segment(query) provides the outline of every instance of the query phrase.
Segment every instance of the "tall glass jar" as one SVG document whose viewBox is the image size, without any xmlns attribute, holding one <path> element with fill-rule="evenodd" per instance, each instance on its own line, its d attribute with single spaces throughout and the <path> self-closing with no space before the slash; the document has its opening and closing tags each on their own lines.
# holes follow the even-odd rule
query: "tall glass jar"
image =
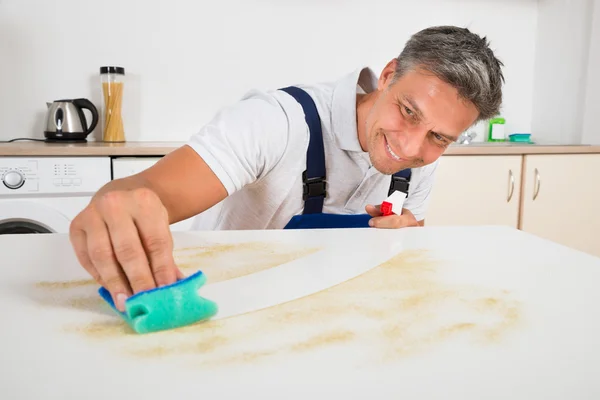
<svg viewBox="0 0 600 400">
<path fill-rule="evenodd" d="M 104 102 L 104 113 L 103 136 L 103 141 L 108 142 L 125 142 L 125 136 L 123 124 L 122 111 L 123 91 L 125 75 L 125 68 L 116 66 L 104 66 L 100 68 L 100 73 Z"/>
</svg>

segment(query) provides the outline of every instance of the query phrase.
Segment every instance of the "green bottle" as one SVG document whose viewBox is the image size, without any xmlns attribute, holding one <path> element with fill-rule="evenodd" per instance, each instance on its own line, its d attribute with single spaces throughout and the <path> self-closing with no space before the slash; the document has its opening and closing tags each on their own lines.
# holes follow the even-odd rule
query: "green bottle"
<svg viewBox="0 0 600 400">
<path fill-rule="evenodd" d="M 505 119 L 502 117 L 497 117 L 489 120 L 489 126 L 488 141 L 493 142 L 501 142 L 506 141 L 505 130 Z"/>
</svg>

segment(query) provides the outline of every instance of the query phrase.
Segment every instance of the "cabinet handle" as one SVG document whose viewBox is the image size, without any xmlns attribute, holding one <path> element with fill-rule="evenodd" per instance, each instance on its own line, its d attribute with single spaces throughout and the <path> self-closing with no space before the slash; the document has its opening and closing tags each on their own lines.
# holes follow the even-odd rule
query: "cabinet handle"
<svg viewBox="0 0 600 400">
<path fill-rule="evenodd" d="M 510 171 L 509 169 L 509 179 L 510 183 L 509 190 L 509 194 L 507 200 L 507 202 L 510 202 L 512 198 L 514 191 L 514 182 L 515 184 L 514 176 L 511 169 Z"/>
<path fill-rule="evenodd" d="M 540 175 L 538 170 L 537 167 L 534 171 L 535 175 L 536 182 L 535 182 L 533 199 L 534 201 L 537 197 L 540 189 L 541 182 Z"/>
</svg>

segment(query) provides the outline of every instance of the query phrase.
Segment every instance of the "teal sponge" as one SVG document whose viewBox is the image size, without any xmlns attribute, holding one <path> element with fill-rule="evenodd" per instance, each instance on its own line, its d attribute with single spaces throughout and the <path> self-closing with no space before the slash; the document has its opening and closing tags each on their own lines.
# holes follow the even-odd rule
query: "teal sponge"
<svg viewBox="0 0 600 400">
<path fill-rule="evenodd" d="M 157 288 L 135 294 L 125 301 L 125 313 L 117 310 L 110 294 L 103 286 L 99 290 L 99 294 L 131 327 L 136 333 L 146 333 L 176 328 L 191 324 L 211 317 L 217 313 L 218 307 L 213 301 L 201 297 L 198 293 L 199 288 L 206 282 L 206 275 L 199 271 L 184 279 L 167 286 Z"/>
</svg>

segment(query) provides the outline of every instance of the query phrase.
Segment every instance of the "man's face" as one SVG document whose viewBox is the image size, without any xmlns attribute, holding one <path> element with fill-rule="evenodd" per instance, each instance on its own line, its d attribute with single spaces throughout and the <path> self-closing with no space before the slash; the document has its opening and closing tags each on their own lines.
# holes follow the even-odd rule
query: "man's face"
<svg viewBox="0 0 600 400">
<path fill-rule="evenodd" d="M 378 96 L 367 116 L 365 129 L 367 150 L 375 168 L 384 174 L 392 174 L 406 168 L 415 168 L 432 163 L 441 156 L 449 144 L 457 140 L 460 135 L 474 123 L 478 116 L 478 112 L 474 105 L 459 98 L 457 90 L 433 75 L 425 71 L 410 71 L 398 80 L 392 83 L 393 74 L 396 64 L 393 60 L 384 70 L 379 81 Z"/>
</svg>

